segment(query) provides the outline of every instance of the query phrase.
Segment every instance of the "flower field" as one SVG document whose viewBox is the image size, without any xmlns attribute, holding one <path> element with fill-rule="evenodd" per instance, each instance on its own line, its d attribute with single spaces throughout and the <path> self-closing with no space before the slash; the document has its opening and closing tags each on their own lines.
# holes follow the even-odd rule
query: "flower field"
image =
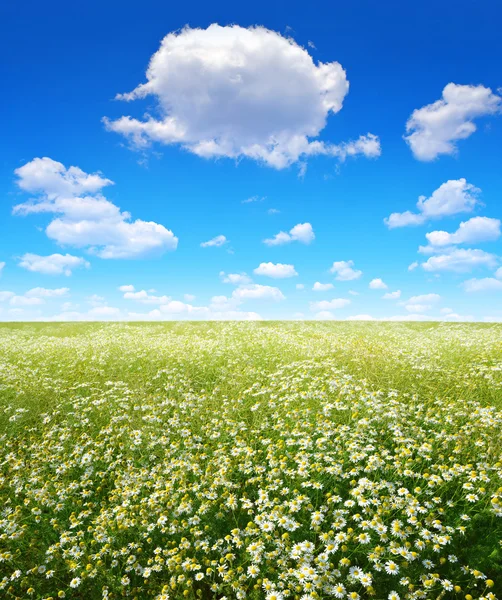
<svg viewBox="0 0 502 600">
<path fill-rule="evenodd" d="M 454 598 L 472 600 L 502 598 L 502 326 L 494 324 L 326 323 L 255 323 L 79 324 L 4 324 L 0 326 L 0 598 L 9 598 L 265 599 L 270 600 L 323 598 L 388 600 Z"/>
</svg>

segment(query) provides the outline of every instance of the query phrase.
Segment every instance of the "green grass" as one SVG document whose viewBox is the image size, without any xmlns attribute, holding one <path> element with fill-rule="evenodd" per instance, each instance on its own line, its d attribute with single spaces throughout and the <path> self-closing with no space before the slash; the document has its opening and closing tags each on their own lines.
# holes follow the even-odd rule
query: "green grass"
<svg viewBox="0 0 502 600">
<path fill-rule="evenodd" d="M 271 322 L 265 323 L 0 324 L 0 595 L 9 598 L 231 598 L 389 598 L 493 598 L 502 588 L 502 326 L 496 324 Z"/>
</svg>

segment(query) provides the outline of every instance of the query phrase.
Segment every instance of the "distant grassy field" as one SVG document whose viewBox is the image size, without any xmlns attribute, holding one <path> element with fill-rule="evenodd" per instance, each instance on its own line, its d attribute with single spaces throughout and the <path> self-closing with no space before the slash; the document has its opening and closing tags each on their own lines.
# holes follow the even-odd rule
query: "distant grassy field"
<svg viewBox="0 0 502 600">
<path fill-rule="evenodd" d="M 72 324 L 0 324 L 0 598 L 249 598 L 253 599 L 368 598 L 380 599 L 502 598 L 502 325 L 421 323 L 250 323 Z"/>
</svg>

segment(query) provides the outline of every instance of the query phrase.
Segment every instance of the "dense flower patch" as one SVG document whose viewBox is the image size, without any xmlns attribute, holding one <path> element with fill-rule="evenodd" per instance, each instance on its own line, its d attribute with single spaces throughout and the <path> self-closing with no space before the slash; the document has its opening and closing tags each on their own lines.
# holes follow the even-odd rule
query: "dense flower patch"
<svg viewBox="0 0 502 600">
<path fill-rule="evenodd" d="M 265 598 L 269 600 L 323 598 L 380 599 L 494 598 L 502 588 L 502 329 L 459 325 L 437 326 L 430 330 L 400 325 L 298 324 L 230 324 L 170 325 L 67 325 L 0 329 L 0 594 L 8 598 Z"/>
</svg>

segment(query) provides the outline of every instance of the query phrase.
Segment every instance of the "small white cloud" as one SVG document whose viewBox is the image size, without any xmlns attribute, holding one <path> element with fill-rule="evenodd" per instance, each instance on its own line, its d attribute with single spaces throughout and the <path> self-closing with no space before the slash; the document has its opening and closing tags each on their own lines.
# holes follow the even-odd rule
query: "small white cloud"
<svg viewBox="0 0 502 600">
<path fill-rule="evenodd" d="M 260 202 L 264 201 L 267 198 L 264 196 L 260 196 L 257 195 L 253 196 L 241 201 L 242 204 L 244 204 Z"/>
<path fill-rule="evenodd" d="M 356 296 L 360 295 L 359 292 L 353 290 L 349 290 L 348 294 L 349 293 L 351 295 Z"/>
<path fill-rule="evenodd" d="M 401 296 L 401 290 L 397 290 L 397 291 L 385 293 L 382 297 L 383 299 L 390 300 L 399 299 Z"/>
<path fill-rule="evenodd" d="M 50 289 L 39 287 L 28 290 L 25 294 L 26 297 L 51 298 L 64 296 L 68 294 L 69 288 L 64 287 L 55 289 Z"/>
<path fill-rule="evenodd" d="M 232 294 L 232 298 L 237 301 L 252 300 L 268 300 L 278 301 L 285 300 L 285 297 L 279 288 L 275 287 L 267 286 L 256 284 L 249 284 L 251 285 L 241 286 L 234 290 Z"/>
<path fill-rule="evenodd" d="M 353 269 L 354 263 L 351 259 L 348 261 L 342 261 L 334 262 L 329 272 L 336 274 L 336 279 L 340 281 L 349 281 L 357 279 L 361 277 L 362 271 Z"/>
<path fill-rule="evenodd" d="M 451 271 L 460 273 L 464 272 L 468 272 L 475 268 L 482 267 L 492 268 L 496 266 L 498 258 L 494 255 L 483 251 L 479 249 L 455 249 L 448 253 L 433 256 L 422 264 L 422 268 L 429 272 Z"/>
<path fill-rule="evenodd" d="M 369 284 L 369 288 L 372 289 L 387 289 L 388 287 L 383 281 L 383 280 L 379 278 L 374 278 Z"/>
<path fill-rule="evenodd" d="M 465 291 L 470 293 L 475 292 L 483 292 L 502 291 L 502 280 L 497 278 L 484 278 L 478 279 L 474 278 L 463 282 L 462 286 Z"/>
<path fill-rule="evenodd" d="M 20 259 L 19 266 L 33 272 L 51 275 L 59 275 L 63 274 L 67 276 L 71 275 L 73 270 L 80 267 L 90 268 L 90 264 L 82 258 L 66 254 L 54 254 L 46 256 L 42 256 L 30 253 L 25 253 Z"/>
<path fill-rule="evenodd" d="M 10 300 L 10 304 L 14 306 L 24 306 L 39 305 L 44 303 L 43 299 L 39 297 L 28 297 L 24 295 L 23 296 L 13 295 Z"/>
<path fill-rule="evenodd" d="M 204 248 L 207 247 L 218 247 L 222 246 L 228 242 L 227 238 L 223 235 L 219 235 L 207 241 L 200 244 L 200 246 Z"/>
<path fill-rule="evenodd" d="M 431 219 L 436 219 L 465 212 L 471 212 L 479 202 L 478 196 L 481 190 L 468 183 L 465 178 L 455 180 L 449 180 L 434 191 L 430 197 L 420 196 L 417 203 L 418 213 L 413 213 L 409 211 L 402 213 L 392 213 L 389 217 L 383 220 L 389 229 L 413 225 L 420 225 Z"/>
<path fill-rule="evenodd" d="M 467 221 L 461 222 L 459 227 L 456 232 L 450 233 L 443 231 L 434 231 L 426 234 L 426 238 L 432 246 L 445 246 L 466 243 L 474 243 L 497 240 L 501 234 L 500 228 L 501 224 L 499 219 L 484 217 L 473 217 Z"/>
<path fill-rule="evenodd" d="M 321 292 L 323 291 L 327 291 L 334 288 L 333 284 L 329 283 L 325 283 L 315 282 L 312 289 L 313 291 L 317 291 Z"/>
<path fill-rule="evenodd" d="M 266 239 L 262 242 L 269 246 L 281 245 L 297 241 L 304 244 L 310 244 L 315 238 L 312 226 L 310 223 L 296 224 L 288 233 L 282 231 L 275 235 L 274 238 Z"/>
<path fill-rule="evenodd" d="M 412 263 L 408 266 L 408 271 L 412 271 L 416 269 L 419 265 L 420 264 L 416 261 Z"/>
<path fill-rule="evenodd" d="M 412 304 L 417 303 L 423 304 L 424 303 L 435 303 L 441 300 L 441 295 L 434 293 L 430 293 L 428 294 L 424 294 L 411 297 L 407 302 Z"/>
<path fill-rule="evenodd" d="M 305 289 L 305 285 L 300 283 L 298 284 L 296 284 L 296 289 L 299 290 L 303 290 Z"/>
<path fill-rule="evenodd" d="M 0 276 L 6 264 L 5 262 L 0 262 Z"/>
<path fill-rule="evenodd" d="M 253 271 L 256 275 L 260 275 L 278 279 L 287 278 L 293 277 L 298 275 L 294 267 L 294 265 L 268 262 L 269 263 L 262 263 Z"/>
<path fill-rule="evenodd" d="M 239 273 L 231 273 L 227 274 L 221 270 L 220 275 L 223 283 L 229 283 L 235 285 L 241 285 L 251 283 L 251 279 L 245 272 Z"/>
<path fill-rule="evenodd" d="M 13 213 L 17 215 L 26 215 L 34 213 L 50 213 L 57 215 L 49 224 L 46 229 L 47 236 L 62 245 L 86 248 L 90 253 L 105 259 L 141 257 L 151 252 L 160 252 L 176 249 L 178 240 L 171 231 L 158 223 L 139 220 L 131 221 L 131 215 L 109 201 L 100 192 L 101 188 L 114 183 L 98 174 L 88 174 L 77 167 L 65 168 L 63 164 L 46 157 L 35 159 L 14 171 L 18 177 L 17 184 L 23 190 L 38 193 L 37 197 L 14 207 Z"/>
<path fill-rule="evenodd" d="M 407 310 L 412 313 L 421 313 L 425 312 L 431 308 L 431 305 L 421 304 L 406 304 L 405 306 L 406 310 Z"/>
<path fill-rule="evenodd" d="M 275 208 L 271 208 L 267 210 L 267 214 L 272 215 L 281 213 L 279 212 L 281 211 Z"/>
<path fill-rule="evenodd" d="M 119 308 L 107 306 L 99 306 L 93 308 L 89 310 L 87 314 L 89 318 L 93 318 L 106 319 L 115 319 L 121 317 L 121 312 Z"/>
<path fill-rule="evenodd" d="M 331 310 L 343 308 L 349 305 L 352 302 L 348 299 L 342 298 L 337 298 L 327 301 L 310 302 L 310 310 L 314 312 L 327 310 Z"/>
<path fill-rule="evenodd" d="M 152 304 L 161 305 L 169 303 L 171 299 L 167 296 L 158 296 L 150 294 L 145 290 L 139 290 L 141 291 L 129 292 L 125 292 L 123 298 L 129 300 L 131 300 L 139 302 L 143 304 Z"/>
<path fill-rule="evenodd" d="M 119 290 L 120 291 L 124 293 L 127 292 L 133 292 L 135 291 L 135 287 L 132 285 L 123 285 L 118 288 Z"/>
<path fill-rule="evenodd" d="M 458 85 L 450 82 L 443 90 L 441 99 L 419 109 L 414 110 L 406 125 L 406 130 L 408 134 L 405 138 L 416 158 L 423 161 L 430 161 L 442 154 L 451 155 L 456 153 L 458 141 L 467 138 L 476 131 L 476 126 L 473 121 L 477 118 L 498 113 L 502 110 L 502 98 L 492 92 L 492 90 L 481 85 Z"/>
</svg>

